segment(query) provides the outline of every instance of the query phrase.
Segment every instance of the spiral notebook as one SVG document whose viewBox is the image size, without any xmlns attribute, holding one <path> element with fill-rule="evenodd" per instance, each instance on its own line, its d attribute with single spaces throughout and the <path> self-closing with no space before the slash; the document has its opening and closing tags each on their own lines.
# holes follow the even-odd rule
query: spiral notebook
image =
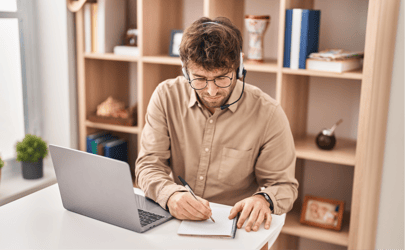
<svg viewBox="0 0 405 250">
<path fill-rule="evenodd" d="M 218 204 L 212 204 L 211 202 L 210 206 L 212 211 L 212 216 L 215 221 L 215 223 L 210 219 L 202 221 L 182 221 L 179 228 L 177 232 L 180 235 L 192 236 L 213 237 L 235 238 L 236 230 L 236 226 L 239 214 L 234 218 L 230 220 L 228 217 L 233 206 L 229 206 Z"/>
</svg>

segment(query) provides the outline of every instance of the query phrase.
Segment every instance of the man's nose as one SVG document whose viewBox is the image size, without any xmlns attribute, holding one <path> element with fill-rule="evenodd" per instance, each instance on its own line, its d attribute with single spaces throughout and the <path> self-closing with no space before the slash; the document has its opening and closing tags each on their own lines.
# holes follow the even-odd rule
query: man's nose
<svg viewBox="0 0 405 250">
<path fill-rule="evenodd" d="M 207 90 L 210 96 L 216 96 L 217 92 L 218 92 L 218 88 L 214 83 L 213 81 L 208 81 Z"/>
</svg>

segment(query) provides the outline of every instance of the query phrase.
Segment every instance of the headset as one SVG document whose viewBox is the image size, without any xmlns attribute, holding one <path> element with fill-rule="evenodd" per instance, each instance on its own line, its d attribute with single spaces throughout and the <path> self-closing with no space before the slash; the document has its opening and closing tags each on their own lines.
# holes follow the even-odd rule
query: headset
<svg viewBox="0 0 405 250">
<path fill-rule="evenodd" d="M 222 110 L 234 104 L 240 100 L 244 92 L 245 81 L 245 77 L 247 72 L 244 68 L 242 50 L 240 53 L 240 64 L 237 70 L 237 79 L 239 79 L 243 77 L 243 86 L 241 94 L 239 98 L 235 102 L 221 106 L 221 110 Z M 181 61 L 183 75 L 189 82 L 190 84 L 190 78 L 185 67 L 184 66 L 183 62 Z M 202 24 L 209 24 L 222 25 L 222 24 L 215 22 L 205 22 Z"/>
</svg>

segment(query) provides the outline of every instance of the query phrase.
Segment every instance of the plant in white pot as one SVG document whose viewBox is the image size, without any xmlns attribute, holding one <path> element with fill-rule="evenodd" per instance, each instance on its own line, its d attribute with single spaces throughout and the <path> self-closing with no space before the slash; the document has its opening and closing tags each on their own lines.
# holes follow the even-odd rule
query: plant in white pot
<svg viewBox="0 0 405 250">
<path fill-rule="evenodd" d="M 17 161 L 22 162 L 22 170 L 24 179 L 37 179 L 43 177 L 43 160 L 48 154 L 48 149 L 46 144 L 40 137 L 30 134 L 26 134 L 26 135 L 22 142 L 18 142 L 16 146 L 17 154 Z"/>
</svg>

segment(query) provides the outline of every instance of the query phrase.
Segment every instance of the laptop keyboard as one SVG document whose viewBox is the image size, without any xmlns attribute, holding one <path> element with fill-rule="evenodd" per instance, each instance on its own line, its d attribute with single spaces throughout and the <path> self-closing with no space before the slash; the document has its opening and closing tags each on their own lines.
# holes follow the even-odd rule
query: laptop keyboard
<svg viewBox="0 0 405 250">
<path fill-rule="evenodd" d="M 162 218 L 164 218 L 165 217 L 154 213 L 148 212 L 144 210 L 140 209 L 138 209 L 138 212 L 140 219 L 141 226 L 143 227 L 156 221 Z"/>
</svg>

